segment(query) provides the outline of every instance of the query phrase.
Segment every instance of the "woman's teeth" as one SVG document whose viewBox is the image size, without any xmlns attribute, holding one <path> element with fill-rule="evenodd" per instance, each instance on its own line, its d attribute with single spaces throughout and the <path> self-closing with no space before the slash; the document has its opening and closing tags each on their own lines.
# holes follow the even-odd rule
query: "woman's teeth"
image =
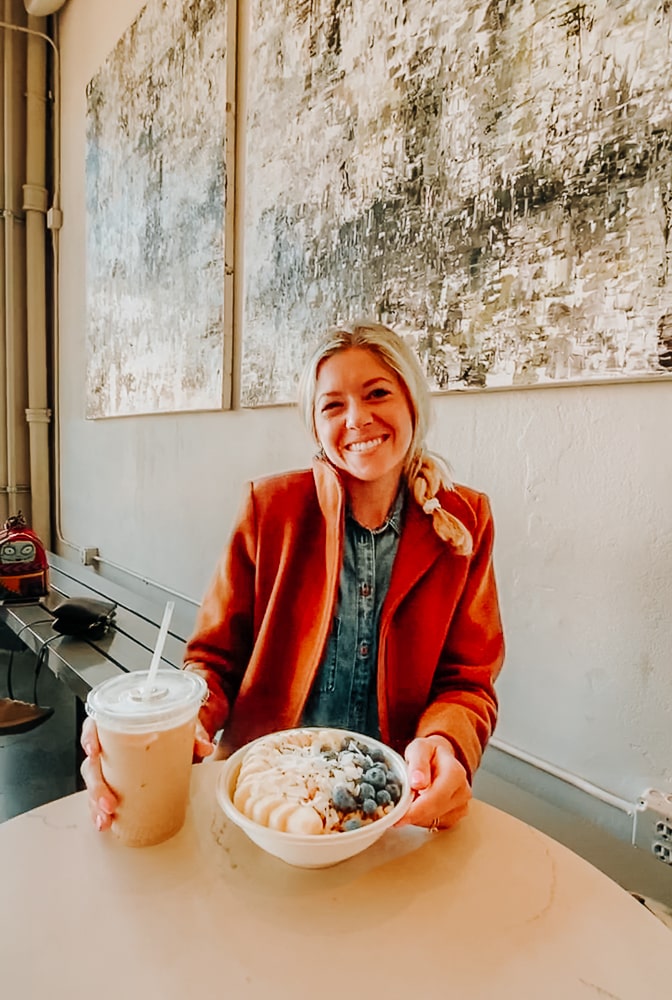
<svg viewBox="0 0 672 1000">
<path fill-rule="evenodd" d="M 353 442 L 346 446 L 346 450 L 357 452 L 364 452 L 372 449 L 383 443 L 384 437 L 381 436 L 367 441 L 363 441 Z"/>
</svg>

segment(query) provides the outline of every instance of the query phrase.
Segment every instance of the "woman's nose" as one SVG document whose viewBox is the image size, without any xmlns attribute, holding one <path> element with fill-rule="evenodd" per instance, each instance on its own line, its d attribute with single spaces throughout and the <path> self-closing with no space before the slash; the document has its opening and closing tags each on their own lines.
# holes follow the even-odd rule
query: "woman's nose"
<svg viewBox="0 0 672 1000">
<path fill-rule="evenodd" d="M 356 399 L 349 401 L 346 410 L 346 426 L 351 429 L 355 429 L 364 426 L 370 422 L 371 416 L 368 408 L 365 402 Z"/>
</svg>

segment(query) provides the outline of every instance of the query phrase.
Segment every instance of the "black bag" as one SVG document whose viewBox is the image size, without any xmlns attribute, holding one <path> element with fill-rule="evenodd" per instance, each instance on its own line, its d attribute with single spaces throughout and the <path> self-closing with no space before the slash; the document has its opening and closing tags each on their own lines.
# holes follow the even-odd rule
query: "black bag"
<svg viewBox="0 0 672 1000">
<path fill-rule="evenodd" d="M 103 636 L 113 624 L 117 605 L 115 602 L 91 598 L 69 598 L 54 607 L 47 608 L 54 617 L 52 626 L 55 631 L 63 635 L 87 639 L 97 639 Z"/>
</svg>

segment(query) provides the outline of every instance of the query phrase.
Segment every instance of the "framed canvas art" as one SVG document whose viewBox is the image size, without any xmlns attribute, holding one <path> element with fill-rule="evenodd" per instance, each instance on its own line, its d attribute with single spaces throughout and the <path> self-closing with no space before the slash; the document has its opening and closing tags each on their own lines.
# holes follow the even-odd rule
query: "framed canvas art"
<svg viewBox="0 0 672 1000">
<path fill-rule="evenodd" d="M 598 0 L 579 4 L 554 0 L 416 0 L 354 0 L 340 5 L 322 0 L 250 0 L 244 211 L 244 287 L 241 394 L 244 405 L 255 406 L 295 399 L 297 374 L 311 342 L 328 326 L 363 316 L 389 323 L 413 343 L 433 390 L 508 388 L 668 377 L 672 372 L 672 101 L 670 74 L 660 69 L 672 65 L 672 8 L 659 0 Z"/>
<path fill-rule="evenodd" d="M 206 0 L 150 0 L 87 87 L 86 203 L 87 211 L 87 416 L 91 418 L 217 408 L 229 405 L 227 363 L 231 334 L 225 284 L 227 5 Z"/>
</svg>

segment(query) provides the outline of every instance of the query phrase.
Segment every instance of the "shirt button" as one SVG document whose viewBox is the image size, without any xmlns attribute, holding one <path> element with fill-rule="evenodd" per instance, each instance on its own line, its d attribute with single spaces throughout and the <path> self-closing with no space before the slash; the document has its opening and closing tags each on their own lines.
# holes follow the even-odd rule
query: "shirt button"
<svg viewBox="0 0 672 1000">
<path fill-rule="evenodd" d="M 368 655 L 369 651 L 369 647 L 367 643 L 362 643 L 360 646 L 360 656 L 365 657 Z"/>
<path fill-rule="evenodd" d="M 371 592 L 371 586 L 367 583 L 363 583 L 360 588 L 360 594 L 362 597 L 366 597 L 370 596 Z"/>
</svg>

